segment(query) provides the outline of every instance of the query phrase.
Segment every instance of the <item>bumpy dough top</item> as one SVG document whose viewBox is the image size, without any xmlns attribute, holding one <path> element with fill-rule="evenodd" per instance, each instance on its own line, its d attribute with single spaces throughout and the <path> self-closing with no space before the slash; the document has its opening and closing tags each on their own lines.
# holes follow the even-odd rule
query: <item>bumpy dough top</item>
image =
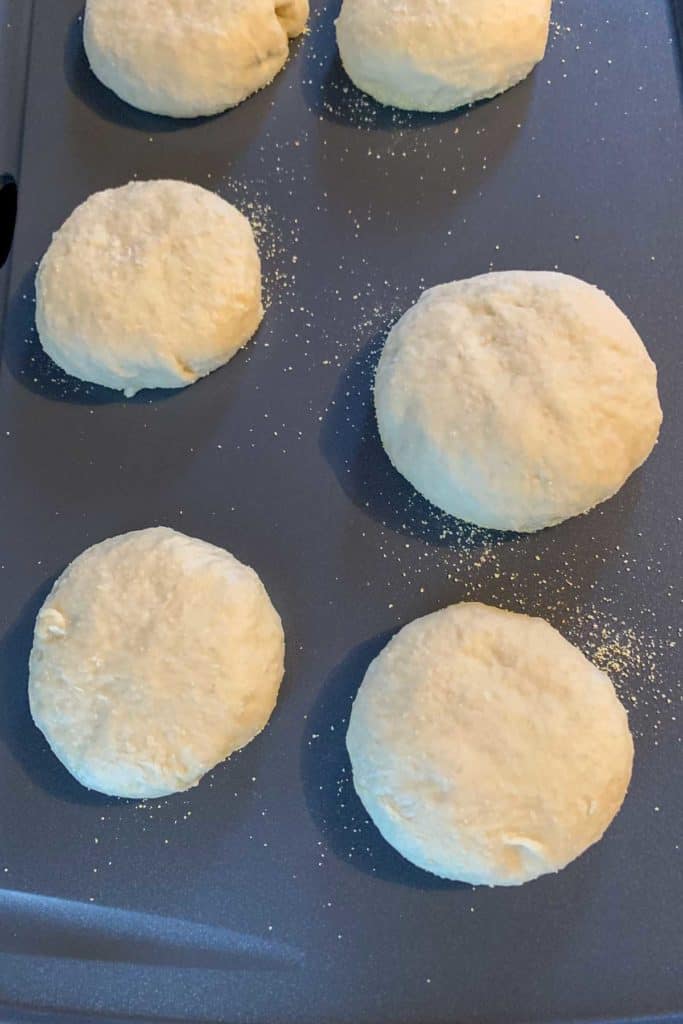
<svg viewBox="0 0 683 1024">
<path fill-rule="evenodd" d="M 626 715 L 608 678 L 545 621 L 476 604 L 459 604 L 406 625 L 371 664 L 354 703 L 347 738 L 356 791 L 384 837 L 407 859 L 436 875 L 473 884 L 516 885 L 564 867 L 603 835 L 622 803 L 631 775 L 633 748 Z"/>
<path fill-rule="evenodd" d="M 75 377 L 133 394 L 144 388 L 179 388 L 190 384 L 228 361 L 253 336 L 263 317 L 260 260 L 250 222 L 236 209 L 213 192 L 185 182 L 160 180 L 133 183 L 92 195 L 75 210 L 55 235 L 38 271 L 36 320 L 42 346 L 58 365 Z"/>
<path fill-rule="evenodd" d="M 430 289 L 391 331 L 377 370 L 375 400 L 381 438 L 392 463 L 415 487 L 441 509 L 480 526 L 505 530 L 534 531 L 584 512 L 613 495 L 648 456 L 656 442 L 662 418 L 657 392 L 656 369 L 630 321 L 602 291 L 573 277 L 555 273 L 519 271 L 490 274 Z"/>
<path fill-rule="evenodd" d="M 109 539 L 85 551 L 61 575 L 38 615 L 30 661 L 29 699 L 33 717 L 59 759 L 83 785 L 110 795 L 135 798 L 158 797 L 194 786 L 206 772 L 262 731 L 274 708 L 283 673 L 284 640 L 281 622 L 258 575 L 223 549 L 165 528 L 152 528 Z"/>
<path fill-rule="evenodd" d="M 213 114 L 234 106 L 270 83 L 286 63 L 289 52 L 289 40 L 304 31 L 309 11 L 309 0 L 138 0 L 87 0 L 84 23 L 84 46 L 93 71 L 104 84 L 130 104 L 148 112 L 176 117 L 193 117 Z"/>
<path fill-rule="evenodd" d="M 550 23 L 551 0 L 344 0 L 337 26 L 338 45 L 345 68 L 356 85 L 382 103 L 410 110 L 445 111 L 498 94 L 525 78 L 544 55 Z"/>
</svg>

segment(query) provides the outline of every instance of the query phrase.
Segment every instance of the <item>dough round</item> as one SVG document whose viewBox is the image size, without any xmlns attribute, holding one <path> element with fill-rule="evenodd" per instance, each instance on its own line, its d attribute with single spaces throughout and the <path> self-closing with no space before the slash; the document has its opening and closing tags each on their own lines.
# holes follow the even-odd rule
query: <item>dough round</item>
<svg viewBox="0 0 683 1024">
<path fill-rule="evenodd" d="M 487 528 L 531 532 L 583 513 L 615 494 L 634 470 L 644 462 L 655 445 L 662 420 L 655 367 L 634 327 L 605 293 L 577 279 L 557 273 L 519 271 L 490 274 L 430 289 L 399 321 L 389 335 L 376 375 L 375 402 L 381 439 L 392 463 L 431 502 L 454 516 Z"/>
<path fill-rule="evenodd" d="M 562 868 L 601 838 L 623 802 L 631 776 L 633 747 L 626 714 L 609 679 L 545 621 L 473 603 L 451 606 L 405 626 L 371 664 L 354 703 L 347 738 L 356 791 L 384 838 L 412 863 L 439 876 L 473 884 L 516 885 Z"/>
<path fill-rule="evenodd" d="M 42 346 L 55 362 L 71 375 L 132 395 L 144 388 L 182 388 L 229 361 L 252 337 L 263 318 L 260 260 L 250 222 L 235 208 L 212 192 L 183 181 L 142 181 L 92 195 L 74 211 L 54 237 L 40 265 L 36 283 L 36 320 Z"/>
<path fill-rule="evenodd" d="M 433 112 L 446 111 L 498 94 L 523 80 L 544 56 L 549 31 L 551 0 L 345 0 L 337 24 L 337 38 L 342 61 L 350 77 L 359 88 L 383 104 L 410 110 Z"/>
<path fill-rule="evenodd" d="M 165 528 L 152 528 L 109 539 L 85 551 L 61 575 L 38 614 L 30 660 L 29 697 L 33 719 L 62 763 L 84 786 L 114 796 L 133 798 L 159 797 L 190 788 L 210 769 L 253 739 L 264 728 L 274 708 L 283 674 L 284 638 L 281 623 L 257 574 L 224 550 Z"/>
<path fill-rule="evenodd" d="M 139 109 L 156 114 L 184 118 L 211 115 L 236 105 L 271 82 L 289 59 L 289 40 L 304 31 L 309 11 L 308 0 L 132 0 L 87 0 L 84 22 L 84 45 L 93 73 L 119 97 Z"/>
</svg>

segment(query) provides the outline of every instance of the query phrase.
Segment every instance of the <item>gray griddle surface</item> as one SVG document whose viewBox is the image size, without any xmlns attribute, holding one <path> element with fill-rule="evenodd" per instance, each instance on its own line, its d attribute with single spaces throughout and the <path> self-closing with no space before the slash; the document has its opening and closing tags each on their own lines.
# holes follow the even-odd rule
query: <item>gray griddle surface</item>
<svg viewBox="0 0 683 1024">
<path fill-rule="evenodd" d="M 20 211 L 7 287 L 0 383 L 0 893 L 0 998 L 8 1020 L 120 1016 L 259 1024 L 443 1024 L 682 1017 L 683 994 L 681 906 L 683 793 L 680 661 L 681 497 L 681 259 L 683 116 L 673 21 L 667 0 L 556 0 L 548 58 L 531 79 L 498 99 L 449 116 L 425 117 L 382 110 L 352 89 L 335 57 L 332 23 L 338 3 L 315 1 L 310 30 L 273 86 L 231 113 L 191 124 L 148 117 L 122 104 L 88 74 L 80 42 L 80 0 L 35 0 L 31 28 L 29 0 L 5 2 L 2 41 L 15 69 L 10 94 L 2 95 L 4 167 L 19 176 Z M 545 616 L 612 674 L 630 711 L 637 749 L 634 781 L 624 808 L 604 841 L 558 876 L 499 892 L 444 883 L 404 863 L 369 824 L 350 783 L 343 735 L 351 701 L 369 662 L 400 624 L 465 597 Z M 494 269 L 555 267 L 598 283 L 629 313 L 658 363 L 666 422 L 657 452 L 616 498 L 592 514 L 528 539 L 482 533 L 435 513 L 392 471 L 379 446 L 370 399 L 372 372 L 387 326 L 429 285 Z M 284 620 L 288 641 L 287 674 L 276 715 L 263 735 L 189 794 L 143 806 L 89 794 L 67 775 L 31 723 L 26 699 L 27 661 L 35 612 L 55 577 L 83 548 L 113 534 L 161 522 L 225 547 L 259 569 Z M 42 355 L 33 329 L 35 266 L 58 225 L 89 193 L 133 178 L 178 177 L 218 190 L 254 218 L 264 254 L 270 311 L 255 341 L 227 367 L 182 393 L 144 393 L 132 401 L 66 378 Z"/>
</svg>

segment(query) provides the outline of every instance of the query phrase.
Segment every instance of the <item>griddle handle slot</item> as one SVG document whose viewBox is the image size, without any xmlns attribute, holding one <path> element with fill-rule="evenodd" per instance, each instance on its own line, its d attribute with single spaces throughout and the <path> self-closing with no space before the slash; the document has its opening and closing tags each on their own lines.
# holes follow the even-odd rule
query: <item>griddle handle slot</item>
<svg viewBox="0 0 683 1024">
<path fill-rule="evenodd" d="M 4 266 L 9 257 L 13 241 L 16 222 L 18 202 L 18 188 L 15 180 L 10 174 L 2 174 L 0 178 L 0 269 Z"/>
</svg>

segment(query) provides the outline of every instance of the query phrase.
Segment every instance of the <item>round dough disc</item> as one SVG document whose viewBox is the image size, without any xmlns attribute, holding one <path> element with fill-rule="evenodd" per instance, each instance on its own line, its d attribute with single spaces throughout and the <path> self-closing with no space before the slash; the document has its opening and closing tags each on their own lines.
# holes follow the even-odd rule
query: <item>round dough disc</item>
<svg viewBox="0 0 683 1024">
<path fill-rule="evenodd" d="M 40 265 L 36 283 L 36 320 L 42 347 L 61 368 L 82 380 L 121 390 L 129 397 L 144 388 L 182 388 L 229 361 L 252 337 L 263 318 L 260 259 L 250 223 L 237 209 L 212 192 L 183 181 L 141 181 L 91 195 L 57 231 Z"/>
<path fill-rule="evenodd" d="M 84 786 L 109 795 L 132 798 L 160 797 L 195 786 L 204 774 L 263 730 L 274 708 L 283 674 L 284 640 L 281 622 L 258 575 L 223 549 L 165 528 L 152 528 L 109 539 L 85 551 L 61 575 L 38 614 L 30 660 L 29 697 L 33 719 L 62 763 Z"/>
<path fill-rule="evenodd" d="M 609 679 L 545 621 L 476 604 L 456 604 L 403 627 L 369 667 L 353 706 L 347 738 L 355 789 L 384 838 L 410 862 L 441 877 L 473 884 L 516 885 L 562 868 L 601 838 L 622 804 L 632 774 L 633 746 L 626 714 Z"/>
<path fill-rule="evenodd" d="M 445 111 L 499 94 L 524 79 L 544 55 L 549 32 L 551 0 L 345 0 L 337 23 L 337 38 L 342 61 L 350 77 L 359 88 L 383 104 L 410 110 L 434 112 Z"/>
<path fill-rule="evenodd" d="M 634 327 L 605 293 L 573 277 L 555 273 L 521 271 L 489 274 L 431 289 L 400 320 L 389 335 L 376 375 L 375 402 L 381 439 L 394 466 L 430 501 L 450 514 L 485 528 L 531 532 L 583 513 L 615 494 L 634 470 L 644 462 L 655 445 L 662 420 L 655 367 Z"/>
<path fill-rule="evenodd" d="M 289 40 L 304 31 L 309 11 L 309 0 L 173 0 L 87 0 L 84 22 L 84 45 L 93 73 L 120 98 L 143 111 L 180 118 L 211 115 L 236 105 L 270 83 L 284 66 L 289 56 Z"/>
</svg>

